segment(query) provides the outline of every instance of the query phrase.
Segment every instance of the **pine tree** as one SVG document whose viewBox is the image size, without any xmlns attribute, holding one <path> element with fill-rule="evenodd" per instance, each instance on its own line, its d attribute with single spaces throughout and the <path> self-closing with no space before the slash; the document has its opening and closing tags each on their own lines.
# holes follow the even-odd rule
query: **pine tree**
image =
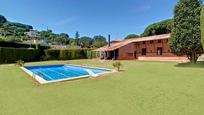
<svg viewBox="0 0 204 115">
<path fill-rule="evenodd" d="M 79 39 L 80 35 L 79 36 L 79 32 L 76 32 L 75 37 L 75 39 Z"/>
</svg>

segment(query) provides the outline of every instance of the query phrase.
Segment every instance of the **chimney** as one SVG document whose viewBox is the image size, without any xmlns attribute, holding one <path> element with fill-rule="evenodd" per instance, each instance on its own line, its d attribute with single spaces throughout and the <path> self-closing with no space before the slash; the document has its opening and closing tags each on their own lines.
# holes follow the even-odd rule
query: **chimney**
<svg viewBox="0 0 204 115">
<path fill-rule="evenodd" d="M 108 44 L 109 48 L 111 44 L 110 38 L 110 35 L 108 35 Z"/>
</svg>

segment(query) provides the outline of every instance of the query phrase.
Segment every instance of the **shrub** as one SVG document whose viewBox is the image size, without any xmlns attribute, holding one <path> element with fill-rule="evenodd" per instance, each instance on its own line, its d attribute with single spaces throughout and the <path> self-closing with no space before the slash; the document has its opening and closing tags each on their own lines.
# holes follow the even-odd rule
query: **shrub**
<svg viewBox="0 0 204 115">
<path fill-rule="evenodd" d="M 40 48 L 40 44 L 35 44 L 35 49 L 39 50 Z"/>
<path fill-rule="evenodd" d="M 117 69 L 119 72 L 122 65 L 121 62 L 117 61 L 113 63 L 113 67 L 117 68 Z"/>
<path fill-rule="evenodd" d="M 17 43 L 9 42 L 1 41 L 0 39 L 0 47 L 4 47 L 17 48 L 30 48 L 30 44 Z M 47 46 L 39 46 L 39 49 L 42 50 L 49 49 L 49 47 Z M 32 48 L 36 48 L 36 46 L 35 45 L 31 45 Z"/>
<path fill-rule="evenodd" d="M 87 58 L 90 59 L 96 58 L 100 56 L 100 52 L 96 51 L 87 51 Z"/>
<path fill-rule="evenodd" d="M 24 61 L 23 60 L 19 60 L 15 62 L 17 63 L 14 65 L 20 66 L 22 66 L 20 67 L 24 66 Z"/>
<path fill-rule="evenodd" d="M 45 50 L 45 56 L 47 60 L 58 60 L 59 58 L 60 50 Z"/>
<path fill-rule="evenodd" d="M 56 50 L 45 50 L 45 55 L 46 59 L 51 60 L 65 60 L 80 59 L 87 59 L 87 51 L 90 49 L 56 49 L 58 50 L 54 49 Z"/>
<path fill-rule="evenodd" d="M 0 38 L 0 42 L 4 42 L 5 40 L 6 39 Z"/>
<path fill-rule="evenodd" d="M 25 62 L 38 61 L 40 59 L 41 55 L 41 51 L 39 50 L 32 49 L 18 48 L 20 49 L 14 48 L 0 48 L 0 63 L 14 63 L 18 60 L 24 60 Z"/>
</svg>

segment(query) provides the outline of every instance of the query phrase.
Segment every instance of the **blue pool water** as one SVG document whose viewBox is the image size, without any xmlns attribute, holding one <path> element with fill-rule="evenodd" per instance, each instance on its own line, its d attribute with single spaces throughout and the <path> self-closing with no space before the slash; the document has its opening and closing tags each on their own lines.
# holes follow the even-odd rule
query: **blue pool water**
<svg viewBox="0 0 204 115">
<path fill-rule="evenodd" d="M 76 66 L 64 64 L 65 65 L 57 65 L 41 66 L 26 66 L 25 68 L 30 71 L 39 76 L 48 81 L 64 79 L 69 78 L 73 78 L 83 76 L 89 75 L 89 72 L 88 74 L 87 69 L 92 71 L 95 74 L 101 74 L 111 72 L 111 70 L 102 69 L 86 67 Z"/>
</svg>

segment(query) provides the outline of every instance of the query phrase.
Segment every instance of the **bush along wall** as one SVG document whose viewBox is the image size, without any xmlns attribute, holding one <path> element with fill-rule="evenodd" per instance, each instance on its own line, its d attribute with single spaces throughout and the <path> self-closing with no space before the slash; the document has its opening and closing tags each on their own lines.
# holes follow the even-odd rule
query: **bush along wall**
<svg viewBox="0 0 204 115">
<path fill-rule="evenodd" d="M 48 60 L 66 60 L 81 59 L 85 59 L 89 58 L 87 56 L 87 51 L 91 50 L 89 49 L 62 49 L 58 50 L 54 49 L 56 50 L 50 49 L 52 50 L 45 50 L 45 58 Z"/>
<path fill-rule="evenodd" d="M 45 52 L 45 60 L 59 60 L 59 58 L 60 50 L 54 50 L 50 49 L 52 50 L 47 50 L 43 51 Z"/>
<path fill-rule="evenodd" d="M 25 62 L 30 62 L 44 60 L 65 60 L 82 59 L 94 58 L 96 57 L 96 53 L 91 51 L 91 49 L 56 49 L 42 50 L 36 49 L 18 48 L 14 48 L 0 47 L 0 64 L 13 63 L 14 63 L 19 60 L 21 60 Z"/>
<path fill-rule="evenodd" d="M 18 60 L 22 60 L 26 62 L 37 61 L 39 61 L 42 54 L 43 53 L 39 50 L 33 49 L 17 48 L 4 48 L 6 47 L 2 48 L 0 46 L 0 63 L 14 63 Z"/>
<path fill-rule="evenodd" d="M 88 59 L 92 59 L 95 58 L 100 57 L 100 52 L 96 51 L 87 51 L 87 57 Z"/>
<path fill-rule="evenodd" d="M 38 44 L 34 45 L 35 44 L 29 45 L 31 44 L 16 43 L 12 42 L 0 41 L 0 47 L 16 48 L 37 48 L 41 50 L 49 49 L 51 47 L 47 46 L 42 46 Z"/>
</svg>

